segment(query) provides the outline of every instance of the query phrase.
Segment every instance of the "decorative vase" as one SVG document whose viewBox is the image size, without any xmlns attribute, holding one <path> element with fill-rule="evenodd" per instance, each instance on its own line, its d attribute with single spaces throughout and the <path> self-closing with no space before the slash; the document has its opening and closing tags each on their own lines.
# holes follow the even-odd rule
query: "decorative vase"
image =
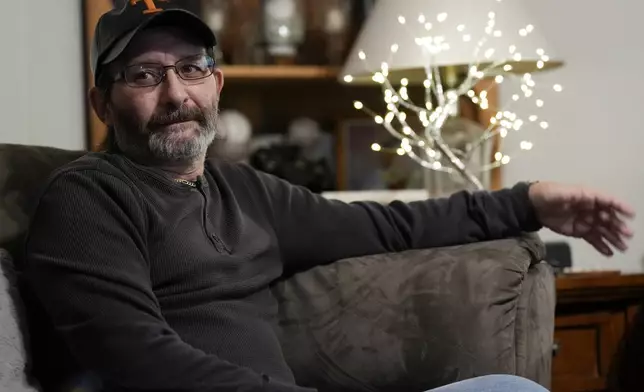
<svg viewBox="0 0 644 392">
<path fill-rule="evenodd" d="M 264 32 L 267 45 L 267 52 L 279 62 L 293 62 L 298 50 L 298 46 L 303 42 L 305 35 L 305 22 L 303 5 L 301 0 L 265 0 L 264 7 Z"/>
<path fill-rule="evenodd" d="M 331 65 L 341 65 L 344 61 L 346 53 L 349 47 L 351 14 L 351 0 L 325 0 L 326 6 L 324 22 L 324 30 L 326 38 L 326 51 L 327 63 Z"/>
<path fill-rule="evenodd" d="M 224 35 L 224 31 L 228 21 L 228 0 L 208 0 L 203 2 L 203 13 L 205 21 L 220 42 L 215 49 L 215 59 L 218 64 L 222 64 L 224 60 L 221 41 Z"/>
</svg>

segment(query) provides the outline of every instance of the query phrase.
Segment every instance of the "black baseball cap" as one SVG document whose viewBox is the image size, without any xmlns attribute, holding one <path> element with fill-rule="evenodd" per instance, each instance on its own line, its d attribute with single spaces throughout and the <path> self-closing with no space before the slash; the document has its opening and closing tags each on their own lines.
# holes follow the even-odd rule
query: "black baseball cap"
<svg viewBox="0 0 644 392">
<path fill-rule="evenodd" d="M 150 1 L 136 0 L 127 0 L 123 6 L 112 10 L 102 15 L 97 23 L 91 49 L 91 69 L 97 84 L 101 70 L 101 66 L 114 61 L 127 47 L 136 34 L 148 27 L 163 25 L 168 25 L 180 27 L 190 31 L 203 38 L 205 47 L 210 48 L 216 46 L 217 42 L 214 34 L 207 24 L 199 17 L 193 13 L 181 7 L 182 0 L 154 0 Z"/>
</svg>

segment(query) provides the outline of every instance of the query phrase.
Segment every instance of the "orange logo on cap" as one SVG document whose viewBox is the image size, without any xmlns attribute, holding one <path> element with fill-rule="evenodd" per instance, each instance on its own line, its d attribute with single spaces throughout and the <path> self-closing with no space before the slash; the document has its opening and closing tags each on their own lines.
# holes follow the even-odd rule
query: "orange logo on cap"
<svg viewBox="0 0 644 392">
<path fill-rule="evenodd" d="M 159 12 L 163 10 L 162 8 L 157 8 L 154 0 L 130 0 L 130 5 L 135 5 L 141 1 L 143 1 L 144 2 L 147 9 L 142 12 L 145 14 L 147 14 Z M 155 0 L 157 1 L 162 1 L 166 2 L 170 0 Z"/>
</svg>

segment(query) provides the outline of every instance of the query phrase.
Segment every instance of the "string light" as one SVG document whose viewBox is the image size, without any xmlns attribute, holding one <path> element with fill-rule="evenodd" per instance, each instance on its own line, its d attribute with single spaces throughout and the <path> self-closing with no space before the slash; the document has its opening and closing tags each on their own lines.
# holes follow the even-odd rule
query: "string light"
<svg viewBox="0 0 644 392">
<path fill-rule="evenodd" d="M 382 116 L 366 108 L 361 101 L 354 101 L 355 109 L 363 111 L 373 118 L 374 122 L 381 125 L 394 137 L 399 140 L 399 144 L 388 149 L 375 142 L 370 147 L 374 151 L 408 156 L 424 168 L 445 172 L 459 174 L 480 190 L 484 187 L 479 177 L 482 173 L 510 163 L 512 157 L 500 149 L 493 152 L 492 162 L 486 163 L 476 162 L 475 154 L 478 149 L 488 146 L 488 142 L 497 136 L 503 139 L 513 132 L 524 132 L 524 128 L 537 127 L 545 130 L 549 128 L 549 123 L 536 114 L 529 114 L 525 120 L 509 109 L 517 102 L 526 99 L 533 100 L 536 110 L 545 106 L 542 96 L 535 98 L 535 93 L 540 95 L 540 86 L 528 72 L 518 76 L 514 71 L 531 56 L 521 52 L 520 43 L 536 29 L 531 23 L 514 32 L 502 31 L 496 27 L 496 13 L 491 11 L 482 37 L 476 45 L 473 62 L 468 66 L 468 74 L 457 87 L 445 88 L 442 81 L 442 73 L 429 61 L 423 82 L 425 101 L 419 105 L 411 101 L 408 90 L 409 78 L 400 78 L 396 87 L 389 79 L 390 66 L 387 62 L 381 63 L 380 70 L 372 74 L 372 81 L 381 85 L 387 110 Z M 469 142 L 465 148 L 460 150 L 448 145 L 442 134 L 446 122 L 450 116 L 457 115 L 461 96 L 466 97 L 482 111 L 493 111 L 489 123 L 480 136 Z M 507 104 L 497 108 L 492 105 L 489 99 L 489 88 L 507 82 L 511 79 L 517 79 L 521 91 L 511 94 Z M 415 37 L 414 41 L 431 60 L 431 56 L 450 50 L 450 43 L 442 36 Z M 417 23 L 430 33 L 435 25 L 446 22 L 451 16 L 442 11 L 433 18 L 423 14 L 407 18 L 403 15 L 398 16 L 398 24 Z M 487 42 L 507 34 L 514 33 L 518 35 L 516 44 L 508 45 L 506 61 L 491 60 L 497 55 L 494 48 L 486 48 Z M 550 59 L 542 47 L 535 51 L 537 58 L 534 64 L 537 70 L 545 68 Z M 473 37 L 466 24 L 456 24 L 456 30 L 464 42 L 470 42 Z M 522 140 L 518 146 L 521 151 L 530 151 L 535 146 L 529 140 Z M 407 116 L 414 116 L 422 126 L 416 129 L 408 123 Z M 480 91 L 475 87 L 483 80 L 490 80 L 490 87 Z M 390 48 L 392 57 L 399 51 L 399 44 L 393 44 Z M 361 50 L 357 56 L 366 64 L 367 54 Z M 550 87 L 556 92 L 564 91 L 560 84 L 555 84 Z M 343 78 L 348 83 L 353 82 L 353 76 L 348 75 Z"/>
</svg>

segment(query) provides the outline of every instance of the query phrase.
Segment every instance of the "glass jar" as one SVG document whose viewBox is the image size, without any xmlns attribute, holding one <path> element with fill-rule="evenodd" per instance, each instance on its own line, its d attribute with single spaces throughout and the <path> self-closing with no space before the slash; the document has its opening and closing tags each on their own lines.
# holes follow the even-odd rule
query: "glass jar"
<svg viewBox="0 0 644 392">
<path fill-rule="evenodd" d="M 207 0 L 203 2 L 203 14 L 204 20 L 218 39 L 218 45 L 215 49 L 215 59 L 219 65 L 224 62 L 223 61 L 222 43 L 225 29 L 228 21 L 228 0 Z"/>
<path fill-rule="evenodd" d="M 302 0 L 265 0 L 264 7 L 264 32 L 267 45 L 267 50 L 270 55 L 279 58 L 293 58 L 297 55 L 298 47 L 303 41 L 305 36 L 305 15 Z"/>
<path fill-rule="evenodd" d="M 325 13 L 324 28 L 326 39 L 326 55 L 328 64 L 335 65 L 341 65 L 344 61 L 346 53 L 349 48 L 351 8 L 351 0 L 325 0 L 325 4 L 326 8 Z"/>
</svg>

